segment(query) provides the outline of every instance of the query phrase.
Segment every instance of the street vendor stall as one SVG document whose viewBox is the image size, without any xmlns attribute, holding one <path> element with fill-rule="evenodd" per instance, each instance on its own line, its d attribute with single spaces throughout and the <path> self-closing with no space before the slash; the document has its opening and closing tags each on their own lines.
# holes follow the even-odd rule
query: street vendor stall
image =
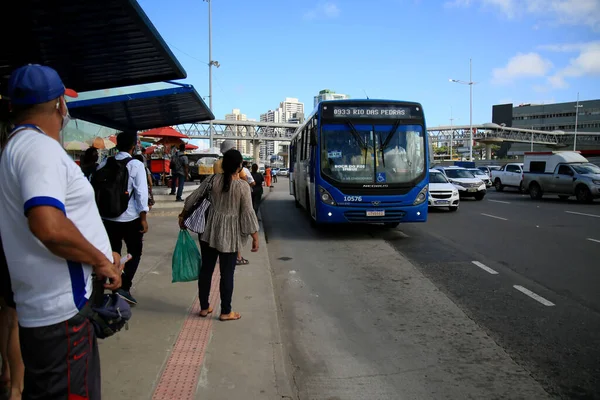
<svg viewBox="0 0 600 400">
<path fill-rule="evenodd" d="M 169 176 L 171 171 L 170 170 L 171 158 L 173 154 L 183 142 L 183 139 L 189 138 L 171 127 L 162 127 L 153 129 L 140 133 L 140 138 L 151 138 L 155 139 L 160 138 L 154 145 L 146 149 L 146 155 L 150 155 L 149 168 L 156 182 L 165 185 L 169 185 L 170 180 Z"/>
</svg>

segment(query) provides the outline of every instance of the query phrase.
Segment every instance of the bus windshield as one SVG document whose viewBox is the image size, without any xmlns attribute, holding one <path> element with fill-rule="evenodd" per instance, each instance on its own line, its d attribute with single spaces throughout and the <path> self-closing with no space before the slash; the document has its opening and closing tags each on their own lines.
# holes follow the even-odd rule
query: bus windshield
<svg viewBox="0 0 600 400">
<path fill-rule="evenodd" d="M 426 166 L 423 125 L 395 125 L 388 120 L 383 124 L 365 124 L 361 120 L 355 125 L 349 121 L 342 124 L 323 124 L 321 131 L 321 170 L 324 175 L 338 182 L 346 184 L 397 184 L 410 183 L 423 174 Z"/>
</svg>

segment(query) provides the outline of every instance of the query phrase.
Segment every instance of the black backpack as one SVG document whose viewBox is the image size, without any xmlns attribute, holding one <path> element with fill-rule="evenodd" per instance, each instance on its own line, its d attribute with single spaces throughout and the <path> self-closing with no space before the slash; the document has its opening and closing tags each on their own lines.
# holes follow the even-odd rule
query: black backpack
<svg viewBox="0 0 600 400">
<path fill-rule="evenodd" d="M 126 211 L 132 194 L 128 193 L 128 187 L 129 173 L 126 165 L 134 159 L 130 157 L 122 160 L 118 160 L 114 157 L 108 158 L 105 166 L 94 173 L 91 182 L 95 192 L 95 197 L 100 216 L 106 218 L 114 218 L 118 217 Z"/>
<path fill-rule="evenodd" d="M 178 172 L 182 170 L 183 164 L 181 159 L 181 155 L 178 153 L 176 153 L 176 154 L 172 156 L 171 163 L 171 170 L 175 171 L 173 172 Z"/>
</svg>

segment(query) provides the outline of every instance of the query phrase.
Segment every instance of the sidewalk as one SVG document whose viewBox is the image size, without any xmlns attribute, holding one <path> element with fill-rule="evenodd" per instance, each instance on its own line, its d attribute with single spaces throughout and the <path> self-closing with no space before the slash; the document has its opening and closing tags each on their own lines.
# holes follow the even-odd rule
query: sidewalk
<svg viewBox="0 0 600 400">
<path fill-rule="evenodd" d="M 205 319 L 197 317 L 198 307 L 196 282 L 171 284 L 171 258 L 179 230 L 176 218 L 183 204 L 161 197 L 149 217 L 150 230 L 145 238 L 142 262 L 135 278 L 132 293 L 140 303 L 134 308 L 128 330 L 100 342 L 103 384 L 103 399 L 116 400 L 184 400 L 189 399 L 232 400 L 293 398 L 286 373 L 269 261 L 264 234 L 261 233 L 259 253 L 251 253 L 249 246 L 242 252 L 251 264 L 237 267 L 233 304 L 234 310 L 242 314 L 242 320 L 230 322 L 219 322 L 218 278 L 216 270 L 211 295 L 211 303 L 215 309 L 214 315 Z M 186 194 L 196 188 L 196 184 L 186 186 Z"/>
</svg>

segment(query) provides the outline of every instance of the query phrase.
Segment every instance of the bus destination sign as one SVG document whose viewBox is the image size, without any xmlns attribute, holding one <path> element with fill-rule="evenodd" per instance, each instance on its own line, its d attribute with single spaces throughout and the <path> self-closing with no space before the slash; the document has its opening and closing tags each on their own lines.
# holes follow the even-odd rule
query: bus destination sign
<svg viewBox="0 0 600 400">
<path fill-rule="evenodd" d="M 396 105 L 387 104 L 389 105 L 323 105 L 323 116 L 326 118 L 343 118 L 386 119 L 409 119 L 422 118 L 422 111 L 419 106 Z"/>
</svg>

